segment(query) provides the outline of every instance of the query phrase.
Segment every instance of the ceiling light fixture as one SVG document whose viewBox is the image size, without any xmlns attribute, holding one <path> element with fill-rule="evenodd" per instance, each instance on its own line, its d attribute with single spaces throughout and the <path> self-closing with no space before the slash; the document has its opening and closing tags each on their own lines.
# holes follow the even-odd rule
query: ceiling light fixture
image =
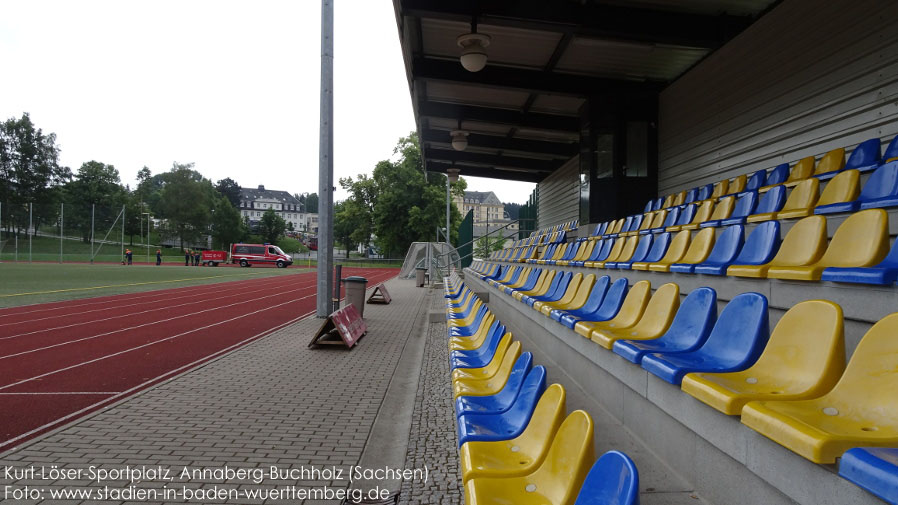
<svg viewBox="0 0 898 505">
<path fill-rule="evenodd" d="M 462 53 L 460 57 L 460 62 L 465 69 L 471 72 L 478 72 L 484 68 L 488 60 L 486 49 L 489 45 L 491 41 L 490 36 L 474 32 L 457 36 L 457 43 L 462 49 Z"/>
<path fill-rule="evenodd" d="M 469 135 L 469 132 L 462 130 L 454 130 L 450 132 L 451 144 L 454 150 L 459 151 L 464 151 L 468 144 L 467 136 Z"/>
</svg>

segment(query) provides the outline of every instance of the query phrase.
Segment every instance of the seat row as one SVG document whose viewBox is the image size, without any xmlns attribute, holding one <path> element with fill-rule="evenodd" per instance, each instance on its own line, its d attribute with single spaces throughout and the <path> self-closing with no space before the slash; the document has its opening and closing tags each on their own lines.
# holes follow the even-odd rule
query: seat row
<svg viewBox="0 0 898 505">
<path fill-rule="evenodd" d="M 877 138 L 869 139 L 861 143 L 854 149 L 846 163 L 844 147 L 827 152 L 818 163 L 813 156 L 804 158 L 795 163 L 790 170 L 788 163 L 781 164 L 769 171 L 763 169 L 750 174 L 742 174 L 732 179 L 725 179 L 715 183 L 668 195 L 660 198 L 649 200 L 646 204 L 644 212 L 650 212 L 700 201 L 738 194 L 744 191 L 758 190 L 762 192 L 778 185 L 790 186 L 811 178 L 822 180 L 827 180 L 846 170 L 857 170 L 861 172 L 872 171 L 885 164 L 898 159 L 898 135 L 886 146 L 885 153 L 881 153 L 881 141 Z"/>
<path fill-rule="evenodd" d="M 507 283 L 497 278 L 498 266 L 481 263 L 468 270 L 490 285 L 631 362 L 725 414 L 740 415 L 742 423 L 815 463 L 832 463 L 849 451 L 841 467 L 846 478 L 894 502 L 898 497 L 898 407 L 892 393 L 898 384 L 898 312 L 887 316 L 872 326 L 857 346 L 846 366 L 842 309 L 837 304 L 824 300 L 810 300 L 796 304 L 783 315 L 773 331 L 769 332 L 767 299 L 759 293 L 743 293 L 733 298 L 718 315 L 716 292 L 708 287 L 697 288 L 682 299 L 678 284 L 663 284 L 652 295 L 650 283 L 644 279 L 631 285 L 624 277 L 610 284 L 609 277 L 558 272 L 554 276 L 563 278 L 553 293 L 537 295 L 518 282 Z"/>
<path fill-rule="evenodd" d="M 860 171 L 856 169 L 842 171 L 822 187 L 819 178 L 809 178 L 801 181 L 792 188 L 787 197 L 787 185 L 778 185 L 759 195 L 758 190 L 749 190 L 736 195 L 722 197 L 718 200 L 710 199 L 697 203 L 690 203 L 683 206 L 657 210 L 596 225 L 590 237 L 594 239 L 698 229 L 748 223 L 756 223 L 776 219 L 795 219 L 815 214 L 820 215 L 898 206 L 898 160 L 876 168 L 861 190 L 860 185 Z"/>
<path fill-rule="evenodd" d="M 881 209 L 870 209 L 851 214 L 838 228 L 832 238 L 828 240 L 826 216 L 809 216 L 796 222 L 781 241 L 781 224 L 777 221 L 762 222 L 746 238 L 743 224 L 738 224 L 720 228 L 705 228 L 694 234 L 689 230 L 657 234 L 601 239 L 597 241 L 582 239 L 572 242 L 547 246 L 538 257 L 525 257 L 535 253 L 535 247 L 520 248 L 505 261 L 516 261 L 534 265 L 560 266 L 737 276 L 742 277 L 842 282 L 883 285 L 894 283 L 898 277 L 898 241 L 890 248 L 888 214 Z M 507 273 L 531 271 L 512 267 Z"/>
<path fill-rule="evenodd" d="M 616 451 L 607 452 L 590 467 L 594 458 L 594 426 L 591 416 L 580 409 L 565 416 L 565 390 L 559 383 L 546 387 L 546 369 L 541 366 L 533 366 L 531 353 L 521 351 L 521 346 L 473 292 L 456 279 L 446 279 L 446 305 L 452 385 L 455 404 L 462 473 L 467 505 L 497 503 L 578 505 L 619 504 L 638 504 L 638 471 L 628 456 Z"/>
</svg>

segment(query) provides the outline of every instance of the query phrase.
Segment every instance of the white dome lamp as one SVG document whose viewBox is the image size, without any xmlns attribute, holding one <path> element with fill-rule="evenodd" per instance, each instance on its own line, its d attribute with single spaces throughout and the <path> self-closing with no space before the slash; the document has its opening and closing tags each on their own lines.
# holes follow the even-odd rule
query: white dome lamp
<svg viewBox="0 0 898 505">
<path fill-rule="evenodd" d="M 452 148 L 457 151 L 464 151 L 468 145 L 467 137 L 469 134 L 469 132 L 462 130 L 454 130 L 450 132 L 451 142 Z"/>
<path fill-rule="evenodd" d="M 460 57 L 460 62 L 465 69 L 471 72 L 478 72 L 484 68 L 488 60 L 486 49 L 489 45 L 491 40 L 490 36 L 474 32 L 472 33 L 464 34 L 457 37 L 457 43 L 462 49 L 462 53 Z"/>
</svg>

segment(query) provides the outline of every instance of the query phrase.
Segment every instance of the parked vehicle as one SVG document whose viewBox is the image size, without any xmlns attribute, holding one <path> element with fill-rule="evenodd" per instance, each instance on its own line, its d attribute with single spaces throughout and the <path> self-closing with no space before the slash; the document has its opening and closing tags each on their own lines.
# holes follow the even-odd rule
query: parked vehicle
<svg viewBox="0 0 898 505">
<path fill-rule="evenodd" d="M 285 253 L 277 246 L 270 244 L 233 244 L 231 252 L 231 263 L 239 264 L 242 267 L 248 267 L 254 264 L 273 264 L 280 268 L 285 268 L 293 263 L 293 257 Z"/>
<path fill-rule="evenodd" d="M 207 266 L 218 266 L 219 263 L 227 262 L 227 251 L 217 251 L 212 250 L 208 251 L 201 251 L 201 261 L 202 265 Z"/>
</svg>

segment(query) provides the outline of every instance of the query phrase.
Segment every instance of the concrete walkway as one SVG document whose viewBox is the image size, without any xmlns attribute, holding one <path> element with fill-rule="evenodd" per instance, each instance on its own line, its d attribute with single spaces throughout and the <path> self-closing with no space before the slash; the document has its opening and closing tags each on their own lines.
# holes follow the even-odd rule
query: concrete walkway
<svg viewBox="0 0 898 505">
<path fill-rule="evenodd" d="M 382 484 L 382 496 L 398 490 L 403 484 L 425 479 L 425 468 L 406 468 L 407 443 L 427 327 L 426 316 L 436 290 L 415 288 L 412 281 L 392 280 L 387 284 L 394 301 L 389 305 L 366 305 L 365 318 L 370 330 L 354 349 L 307 349 L 307 344 L 322 321 L 309 318 L 92 416 L 84 418 L 0 456 L 0 503 L 340 503 L 349 488 L 369 491 Z M 426 455 L 414 464 L 429 463 Z M 352 494 L 350 503 L 363 497 Z"/>
</svg>

